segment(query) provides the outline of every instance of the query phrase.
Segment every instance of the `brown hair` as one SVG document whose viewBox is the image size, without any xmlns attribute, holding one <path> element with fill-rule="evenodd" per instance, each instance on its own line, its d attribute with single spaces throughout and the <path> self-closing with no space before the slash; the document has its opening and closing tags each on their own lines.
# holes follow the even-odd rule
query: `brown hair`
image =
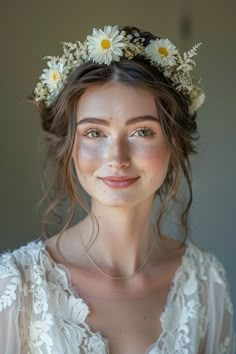
<svg viewBox="0 0 236 354">
<path fill-rule="evenodd" d="M 158 235 L 162 237 L 160 223 L 163 215 L 173 201 L 178 202 L 178 192 L 182 176 L 186 180 L 189 194 L 187 203 L 180 219 L 180 225 L 184 227 L 185 233 L 184 243 L 187 237 L 188 231 L 187 216 L 192 202 L 191 169 L 189 157 L 191 153 L 196 153 L 194 141 L 198 139 L 197 133 L 196 114 L 189 115 L 188 105 L 183 95 L 176 91 L 169 79 L 165 77 L 157 68 L 153 67 L 141 57 L 138 56 L 131 60 L 123 58 L 118 62 L 114 62 L 109 65 L 100 65 L 89 61 L 79 66 L 69 77 L 66 84 L 49 109 L 43 102 L 34 102 L 40 113 L 42 121 L 42 128 L 45 133 L 48 148 L 48 152 L 43 167 L 43 181 L 46 181 L 46 172 L 49 161 L 53 162 L 55 176 L 45 193 L 40 203 L 41 204 L 48 198 L 51 202 L 44 210 L 41 222 L 44 227 L 44 232 L 48 237 L 47 226 L 50 222 L 46 219 L 51 211 L 62 220 L 57 210 L 61 203 L 65 198 L 70 202 L 66 217 L 66 222 L 60 233 L 63 233 L 73 220 L 79 204 L 87 213 L 90 213 L 89 207 L 83 198 L 73 165 L 72 152 L 76 130 L 76 111 L 78 100 L 91 85 L 103 84 L 111 80 L 121 82 L 134 87 L 139 87 L 149 90 L 154 96 L 161 126 L 170 148 L 170 161 L 168 170 L 165 180 L 157 193 L 161 201 L 157 221 Z M 142 32 L 135 27 L 125 27 L 126 32 L 136 29 L 140 32 L 141 36 L 145 38 L 147 44 L 150 39 L 158 38 L 147 32 Z"/>
</svg>

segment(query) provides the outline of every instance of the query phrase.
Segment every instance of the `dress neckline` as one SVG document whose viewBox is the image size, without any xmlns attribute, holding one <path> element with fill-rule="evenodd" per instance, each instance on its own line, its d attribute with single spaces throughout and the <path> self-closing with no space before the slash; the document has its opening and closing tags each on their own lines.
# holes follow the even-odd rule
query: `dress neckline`
<svg viewBox="0 0 236 354">
<path fill-rule="evenodd" d="M 100 337 L 102 341 L 106 348 L 106 354 L 109 354 L 109 340 L 105 337 L 104 337 L 100 331 L 94 332 L 90 327 L 87 319 L 90 313 L 91 313 L 89 304 L 82 298 L 80 297 L 79 292 L 72 284 L 70 272 L 67 267 L 60 263 L 57 263 L 52 257 L 47 249 L 44 239 L 40 238 L 39 242 L 40 246 L 40 249 L 44 254 L 53 267 L 54 271 L 58 273 L 63 276 L 65 283 L 66 290 L 69 291 L 70 295 L 74 297 L 75 300 L 80 301 L 81 304 L 86 307 L 88 314 L 85 319 L 85 322 L 91 334 Z M 163 336 L 165 335 L 166 331 L 163 326 L 163 319 L 170 306 L 172 302 L 176 287 L 177 287 L 179 277 L 185 267 L 189 254 L 192 243 L 188 238 L 185 242 L 186 247 L 185 251 L 181 257 L 181 261 L 180 264 L 174 273 L 171 280 L 170 284 L 170 290 L 169 290 L 164 308 L 160 316 L 162 330 L 159 336 L 156 341 L 149 345 L 144 354 L 149 354 L 153 348 L 157 347 Z"/>
</svg>

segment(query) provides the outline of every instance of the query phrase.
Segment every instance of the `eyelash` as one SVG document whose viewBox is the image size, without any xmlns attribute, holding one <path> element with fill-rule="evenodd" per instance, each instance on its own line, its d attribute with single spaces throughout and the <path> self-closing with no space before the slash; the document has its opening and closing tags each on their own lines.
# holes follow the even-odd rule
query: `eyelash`
<svg viewBox="0 0 236 354">
<path fill-rule="evenodd" d="M 148 135 L 140 136 L 138 137 L 150 137 L 155 135 L 155 133 L 152 129 L 144 127 L 142 128 L 137 129 L 135 133 L 142 131 L 145 131 L 147 133 L 148 131 Z"/>
<path fill-rule="evenodd" d="M 104 135 L 100 130 L 96 129 L 92 128 L 94 129 L 89 129 L 83 133 L 83 137 L 84 136 L 92 140 L 93 139 L 94 139 L 102 137 L 102 135 Z M 148 134 L 146 135 L 138 135 L 138 136 L 143 138 L 147 137 L 151 137 L 155 135 L 155 133 L 152 129 L 145 127 L 137 129 L 133 135 L 137 133 L 137 132 L 144 131 L 147 133 L 148 131 Z M 92 137 L 89 136 L 90 133 L 96 133 L 101 134 L 100 136 Z"/>
<path fill-rule="evenodd" d="M 92 133 L 96 133 L 103 134 L 102 132 L 97 129 L 90 129 L 86 130 L 83 134 L 83 136 L 88 137 L 90 139 L 97 139 L 95 138 L 100 137 L 102 136 L 93 137 L 89 137 L 89 134 Z"/>
</svg>

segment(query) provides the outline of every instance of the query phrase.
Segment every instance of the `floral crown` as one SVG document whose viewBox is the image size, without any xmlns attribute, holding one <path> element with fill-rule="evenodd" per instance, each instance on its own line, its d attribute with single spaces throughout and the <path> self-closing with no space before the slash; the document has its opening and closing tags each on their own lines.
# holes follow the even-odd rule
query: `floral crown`
<svg viewBox="0 0 236 354">
<path fill-rule="evenodd" d="M 53 101 L 65 85 L 68 77 L 78 66 L 90 60 L 99 64 L 103 64 L 108 65 L 112 62 L 119 62 L 121 57 L 131 60 L 137 56 L 141 56 L 153 66 L 158 68 L 172 83 L 173 87 L 184 96 L 187 101 L 189 108 L 189 113 L 192 114 L 198 110 L 205 100 L 205 95 L 200 84 L 200 80 L 195 80 L 191 74 L 196 64 L 192 57 L 197 55 L 197 50 L 201 43 L 196 44 L 192 49 L 186 52 L 181 56 L 175 45 L 167 39 L 151 39 L 146 46 L 146 40 L 136 28 L 129 33 L 123 30 L 121 32 L 117 26 L 112 26 L 108 25 L 101 29 L 93 29 L 92 35 L 88 35 L 84 42 L 78 41 L 74 43 L 66 42 L 63 43 L 63 54 L 61 57 L 57 56 L 47 56 L 48 61 L 46 70 L 44 69 L 34 90 L 34 97 L 35 101 L 43 101 L 47 107 L 50 107 Z"/>
</svg>

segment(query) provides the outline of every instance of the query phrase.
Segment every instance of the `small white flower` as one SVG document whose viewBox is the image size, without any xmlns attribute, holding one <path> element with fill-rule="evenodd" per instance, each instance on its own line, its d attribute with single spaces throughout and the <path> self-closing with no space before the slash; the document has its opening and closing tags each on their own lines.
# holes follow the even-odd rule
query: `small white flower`
<svg viewBox="0 0 236 354">
<path fill-rule="evenodd" d="M 100 64 L 105 64 L 109 65 L 113 61 L 119 61 L 122 54 L 122 48 L 126 45 L 122 42 L 123 36 L 119 31 L 117 26 L 111 27 L 113 26 L 104 26 L 104 30 L 98 29 L 93 29 L 93 34 L 87 37 L 87 42 L 89 58 L 96 62 Z"/>
<path fill-rule="evenodd" d="M 46 84 L 50 92 L 52 92 L 56 90 L 59 90 L 62 86 L 64 75 L 65 70 L 64 63 L 61 61 L 57 62 L 55 61 L 57 60 L 53 59 L 51 61 L 47 62 L 48 68 L 44 69 L 41 78 L 42 83 Z"/>
<path fill-rule="evenodd" d="M 189 110 L 190 114 L 193 114 L 195 112 L 201 107 L 205 100 L 205 95 L 206 94 L 202 93 L 200 94 L 196 97 L 193 100 L 190 106 L 189 105 Z"/>
<path fill-rule="evenodd" d="M 157 39 L 155 40 L 151 40 L 149 44 L 145 49 L 146 54 L 152 61 L 157 63 L 164 67 L 169 66 L 174 66 L 176 63 L 176 54 L 178 53 L 176 47 L 167 39 Z"/>
<path fill-rule="evenodd" d="M 45 87 L 45 86 L 42 82 L 38 82 L 34 90 L 35 100 L 36 101 L 46 100 L 47 99 L 48 91 Z"/>
<path fill-rule="evenodd" d="M 163 72 L 164 76 L 168 78 L 171 78 L 172 74 L 173 76 L 173 71 L 171 67 L 169 66 L 167 66 Z"/>
</svg>

